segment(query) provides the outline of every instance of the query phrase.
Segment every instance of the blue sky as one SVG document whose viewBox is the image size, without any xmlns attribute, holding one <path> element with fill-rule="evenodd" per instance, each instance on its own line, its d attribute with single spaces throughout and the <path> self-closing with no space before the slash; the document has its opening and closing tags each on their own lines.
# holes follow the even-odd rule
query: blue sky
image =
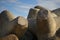
<svg viewBox="0 0 60 40">
<path fill-rule="evenodd" d="M 0 0 L 0 12 L 4 10 L 8 10 L 14 14 L 16 16 L 22 16 L 26 18 L 29 12 L 29 9 L 35 7 L 33 6 L 39 5 L 51 10 L 58 8 L 60 8 L 60 0 Z"/>
</svg>

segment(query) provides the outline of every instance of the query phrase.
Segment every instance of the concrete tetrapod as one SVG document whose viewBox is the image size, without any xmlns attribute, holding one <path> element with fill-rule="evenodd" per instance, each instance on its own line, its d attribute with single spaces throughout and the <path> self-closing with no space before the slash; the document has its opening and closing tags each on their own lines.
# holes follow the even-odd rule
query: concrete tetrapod
<svg viewBox="0 0 60 40">
<path fill-rule="evenodd" d="M 8 34 L 13 27 L 10 25 L 9 25 L 11 21 L 16 17 L 12 16 L 14 15 L 9 12 L 10 11 L 5 10 L 1 12 L 0 17 L 0 21 L 1 19 L 0 24 L 1 22 L 0 27 L 0 37 L 4 36 L 4 35 Z"/>
<path fill-rule="evenodd" d="M 3 25 L 0 25 L 1 29 L 0 27 L 0 37 L 3 37 L 8 35 L 12 33 L 12 34 L 16 34 L 19 38 L 23 36 L 26 31 L 28 27 L 28 23 L 27 19 L 23 18 L 25 17 L 18 16 L 17 18 L 13 17 L 11 17 L 13 16 L 9 14 L 11 13 L 6 13 L 7 12 L 9 11 L 4 11 L 0 14 L 1 16 L 1 24 Z M 5 13 L 4 13 L 4 12 L 5 12 Z"/>
<path fill-rule="evenodd" d="M 53 11 L 57 12 L 58 11 L 60 10 L 58 8 L 57 11 L 56 10 L 50 11 L 50 15 L 51 14 L 53 19 L 54 19 L 55 22 L 53 23 L 54 25 L 56 21 L 56 27 L 55 31 L 56 31 L 55 35 L 56 37 L 55 38 L 56 40 L 60 38 L 60 18 L 59 14 L 58 16 L 59 12 L 58 13 L 54 13 Z M 34 7 L 37 8 L 41 10 L 42 9 L 46 10 L 42 7 L 38 6 Z M 50 28 L 55 29 L 53 27 Z M 42 19 L 42 18 L 41 17 L 41 19 Z M 52 22 L 52 21 L 51 20 L 51 22 Z M 52 31 L 52 33 L 53 33 L 53 32 Z"/>
<path fill-rule="evenodd" d="M 37 36 L 38 40 L 43 40 L 52 39 L 50 40 L 55 39 L 51 37 L 54 37 L 56 32 L 58 29 L 56 25 L 58 25 L 56 23 L 57 21 L 55 19 L 56 15 L 55 17 L 55 13 L 53 16 L 51 11 L 46 9 L 42 7 L 43 8 L 38 8 L 38 6 L 34 7 L 37 9 L 41 9 L 37 12 L 37 15 L 35 21 L 33 19 L 34 22 L 30 22 L 33 20 L 31 19 L 28 18 L 29 21 L 30 19 L 29 23 L 29 27 L 32 27 L 28 29 L 30 30 Z M 30 17 L 34 19 L 31 15 Z M 35 15 L 33 13 L 31 14 Z M 33 11 L 33 10 L 32 9 L 32 11 Z M 35 17 L 36 16 L 34 16 L 34 17 Z M 33 23 L 33 24 L 32 25 L 32 23 Z M 34 24 L 36 25 L 33 25 Z"/>
</svg>

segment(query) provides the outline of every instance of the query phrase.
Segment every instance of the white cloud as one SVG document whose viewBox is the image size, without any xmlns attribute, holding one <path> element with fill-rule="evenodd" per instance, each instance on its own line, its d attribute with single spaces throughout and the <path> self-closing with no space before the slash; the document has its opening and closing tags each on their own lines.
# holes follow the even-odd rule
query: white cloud
<svg viewBox="0 0 60 40">
<path fill-rule="evenodd" d="M 17 0 L 0 0 L 0 2 L 6 3 L 4 2 L 9 2 L 14 3 L 12 2 L 17 2 Z"/>
<path fill-rule="evenodd" d="M 60 2 L 60 0 L 48 0 L 48 1 L 59 2 Z"/>
<path fill-rule="evenodd" d="M 19 7 L 26 9 L 28 9 L 34 6 L 35 5 L 26 4 L 21 2 L 17 0 L 0 0 L 0 2 L 6 4 L 8 6 L 9 5 L 10 6 L 11 5 L 12 7 L 16 7 L 14 6 Z M 12 6 L 12 5 L 13 3 L 14 5 Z"/>
<path fill-rule="evenodd" d="M 56 8 L 60 7 L 57 3 L 59 3 L 60 5 L 60 0 L 37 0 L 38 4 L 39 5 L 40 5 L 52 10 L 52 9 L 56 9 Z"/>
<path fill-rule="evenodd" d="M 60 2 L 60 0 L 38 0 L 41 1 L 51 1 L 56 2 Z"/>
</svg>

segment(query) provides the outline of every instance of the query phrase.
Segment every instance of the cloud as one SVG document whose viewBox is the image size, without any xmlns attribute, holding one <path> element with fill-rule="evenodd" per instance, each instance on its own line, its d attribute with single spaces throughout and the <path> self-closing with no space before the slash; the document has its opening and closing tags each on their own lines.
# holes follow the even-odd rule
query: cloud
<svg viewBox="0 0 60 40">
<path fill-rule="evenodd" d="M 51 1 L 56 2 L 60 2 L 60 0 L 38 0 L 41 1 Z"/>
<path fill-rule="evenodd" d="M 5 5 L 14 7 L 17 6 L 15 7 L 20 7 L 26 9 L 28 9 L 34 6 L 34 5 L 27 4 L 20 2 L 22 1 L 16 0 L 0 0 L 0 3 L 5 4 Z"/>
<path fill-rule="evenodd" d="M 40 5 L 44 7 L 52 10 L 60 7 L 58 4 L 60 4 L 60 0 L 38 0 L 37 3 L 38 1 L 38 5 Z"/>
<path fill-rule="evenodd" d="M 0 7 L 0 13 L 4 10 L 6 10 L 8 8 L 1 6 Z"/>
<path fill-rule="evenodd" d="M 4 2 L 9 2 L 14 3 L 12 2 L 17 2 L 17 0 L 0 0 L 0 2 L 6 3 Z"/>
<path fill-rule="evenodd" d="M 48 0 L 48 1 L 59 2 L 60 2 L 60 0 Z"/>
</svg>

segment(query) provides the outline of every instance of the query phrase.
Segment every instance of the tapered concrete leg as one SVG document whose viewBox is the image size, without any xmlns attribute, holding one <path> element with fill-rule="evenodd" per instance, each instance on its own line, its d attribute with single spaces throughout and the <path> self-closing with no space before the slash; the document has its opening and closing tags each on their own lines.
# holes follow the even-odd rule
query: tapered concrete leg
<svg viewBox="0 0 60 40">
<path fill-rule="evenodd" d="M 16 23 L 17 23 L 14 28 L 12 32 L 13 33 L 15 34 L 20 38 L 24 35 L 28 28 L 28 20 L 23 17 L 19 16 L 20 17 L 17 17 Z"/>
<path fill-rule="evenodd" d="M 34 32 L 33 30 L 36 30 L 34 29 L 36 26 L 36 20 L 38 15 L 37 15 L 39 11 L 39 9 L 33 8 L 32 7 L 29 11 L 28 18 L 27 16 L 29 26 L 29 30 L 33 31 Z"/>
</svg>

